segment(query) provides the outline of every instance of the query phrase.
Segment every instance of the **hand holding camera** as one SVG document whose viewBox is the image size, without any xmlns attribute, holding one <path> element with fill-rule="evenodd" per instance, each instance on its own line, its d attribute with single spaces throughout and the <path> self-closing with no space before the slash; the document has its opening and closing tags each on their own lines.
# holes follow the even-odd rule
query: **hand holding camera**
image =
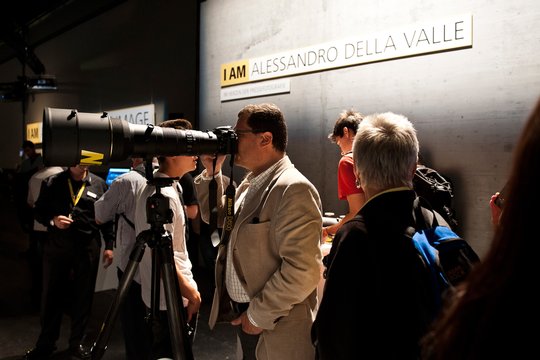
<svg viewBox="0 0 540 360">
<path fill-rule="evenodd" d="M 208 176 L 212 176 L 212 175 L 220 172 L 224 161 L 226 156 L 224 155 L 206 155 L 204 154 L 199 156 L 199 158 L 202 164 L 205 168 L 207 173 L 205 174 Z M 215 168 L 214 170 L 214 161 L 216 161 Z"/>
</svg>

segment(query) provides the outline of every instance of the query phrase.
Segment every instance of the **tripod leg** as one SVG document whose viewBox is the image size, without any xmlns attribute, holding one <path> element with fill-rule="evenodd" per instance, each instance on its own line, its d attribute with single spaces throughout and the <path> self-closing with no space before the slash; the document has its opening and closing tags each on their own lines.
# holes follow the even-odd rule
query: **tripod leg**
<svg viewBox="0 0 540 360">
<path fill-rule="evenodd" d="M 173 261 L 172 242 L 169 235 L 163 235 L 169 237 L 167 241 L 162 243 L 167 245 L 158 247 L 163 279 L 167 307 L 167 311 L 173 355 L 175 360 L 193 360 L 192 348 L 190 343 L 183 311 L 183 303 L 177 278 L 175 265 Z"/>
<path fill-rule="evenodd" d="M 156 244 L 152 247 L 152 251 L 151 284 L 151 319 L 159 319 L 160 305 L 160 290 L 161 268 L 161 258 L 159 255 L 158 257 L 159 251 L 154 247 L 158 245 Z M 156 236 L 161 236 L 160 234 Z"/>
<path fill-rule="evenodd" d="M 145 235 L 144 232 L 137 237 L 135 245 L 130 255 L 130 259 L 118 287 L 115 298 L 112 302 L 95 341 L 91 348 L 91 359 L 94 360 L 102 358 L 106 350 L 120 307 L 124 301 L 128 293 L 130 285 L 137 270 L 144 253 L 146 245 Z"/>
</svg>

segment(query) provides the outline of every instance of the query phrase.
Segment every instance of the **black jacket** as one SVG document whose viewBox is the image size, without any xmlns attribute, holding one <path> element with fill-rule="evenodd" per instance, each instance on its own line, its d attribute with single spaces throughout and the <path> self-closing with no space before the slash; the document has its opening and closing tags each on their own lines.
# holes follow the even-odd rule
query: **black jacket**
<svg viewBox="0 0 540 360">
<path fill-rule="evenodd" d="M 379 359 L 417 359 L 419 352 L 418 341 L 424 333 L 428 322 L 426 308 L 429 304 L 426 281 L 428 277 L 411 240 L 405 236 L 406 228 L 414 223 L 412 215 L 413 204 L 416 194 L 411 190 L 384 193 L 372 199 L 362 208 L 357 216 L 342 226 L 335 237 L 337 249 L 333 249 L 335 255 L 329 267 L 322 300 L 312 330 L 312 338 L 317 349 L 319 359 L 356 359 L 360 358 Z"/>
<path fill-rule="evenodd" d="M 39 197 L 35 204 L 34 213 L 35 219 L 39 222 L 48 227 L 49 231 L 55 235 L 55 238 L 63 238 L 67 241 L 79 240 L 77 243 L 84 245 L 86 242 L 94 240 L 101 241 L 100 231 L 103 236 L 107 249 L 112 249 L 114 238 L 113 223 L 109 222 L 101 225 L 96 224 L 95 219 L 94 204 L 107 189 L 107 185 L 103 179 L 94 174 L 89 172 L 87 177 L 82 181 L 72 181 L 75 194 L 84 182 L 85 187 L 83 193 L 75 206 L 73 203 L 68 183 L 71 174 L 68 169 L 49 178 L 42 186 Z M 67 230 L 62 230 L 50 225 L 50 222 L 54 216 L 63 215 L 67 216 L 71 214 L 74 221 Z"/>
</svg>

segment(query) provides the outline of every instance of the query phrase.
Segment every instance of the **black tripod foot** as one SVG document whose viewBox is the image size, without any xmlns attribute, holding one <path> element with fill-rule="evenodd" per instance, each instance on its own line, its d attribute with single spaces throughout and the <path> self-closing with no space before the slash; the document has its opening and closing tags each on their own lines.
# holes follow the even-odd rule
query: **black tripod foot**
<svg viewBox="0 0 540 360">
<path fill-rule="evenodd" d="M 90 350 L 86 347 L 82 345 L 77 345 L 79 346 L 71 347 L 69 350 L 70 359 L 73 360 L 83 360 L 90 359 L 92 358 Z"/>
</svg>

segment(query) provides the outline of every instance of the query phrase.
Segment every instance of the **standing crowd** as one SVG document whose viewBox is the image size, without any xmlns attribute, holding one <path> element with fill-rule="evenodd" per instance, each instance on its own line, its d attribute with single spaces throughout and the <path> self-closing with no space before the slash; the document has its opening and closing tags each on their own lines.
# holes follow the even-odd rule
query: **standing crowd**
<svg viewBox="0 0 540 360">
<path fill-rule="evenodd" d="M 216 242 L 214 293 L 209 321 L 210 328 L 223 321 L 237 328 L 238 359 L 253 360 L 427 359 L 431 360 L 524 358 L 535 351 L 531 327 L 538 315 L 535 292 L 530 289 L 535 271 L 532 247 L 536 239 L 532 225 L 538 200 L 533 184 L 540 162 L 540 100 L 528 119 L 514 153 L 513 167 L 504 190 L 490 198 L 495 233 L 491 249 L 465 280 L 446 292 L 441 310 L 436 315 L 425 310 L 430 307 L 429 268 L 420 258 L 407 229 L 415 226 L 414 207 L 418 197 L 413 180 L 419 164 L 420 146 L 413 123 L 403 115 L 388 112 L 365 115 L 347 109 L 339 115 L 329 139 L 338 145 L 342 154 L 337 167 L 339 199 L 347 201 L 348 212 L 338 223 L 323 227 L 321 198 L 316 188 L 295 166 L 287 154 L 288 129 L 283 112 L 274 104 L 247 105 L 239 111 L 234 128 L 238 142 L 230 163 L 248 171 L 237 187 L 221 170 L 228 155 L 214 154 L 159 156 L 155 168 L 151 159 L 133 158 L 132 171 L 117 178 L 108 189 L 104 181 L 80 164 L 39 174 L 31 184 L 28 197 L 36 222 L 34 240 L 42 249 L 41 332 L 34 348 L 26 353 L 24 359 L 47 359 L 55 352 L 63 313 L 67 313 L 72 321 L 68 347 L 73 358 L 91 358 L 92 354 L 82 346 L 90 312 L 100 256 L 106 267 L 115 259 L 120 283 L 126 274 L 134 279 L 122 303 L 120 316 L 126 348 L 126 359 L 148 359 L 175 358 L 178 340 L 171 313 L 176 290 L 182 318 L 189 327 L 188 342 L 193 340 L 202 299 L 192 268 L 190 219 L 200 219 L 207 224 L 217 222 L 220 237 Z M 166 200 L 171 218 L 162 224 L 170 241 L 165 243 L 165 259 L 154 256 L 154 246 L 141 247 L 141 236 L 157 230 L 147 214 L 151 204 L 157 205 Z M 193 129 L 189 120 L 175 119 L 158 124 L 164 132 Z M 328 237 L 333 237 L 331 253 L 323 259 L 320 245 Z M 158 258 L 162 277 L 157 291 L 152 292 L 156 279 L 153 269 Z M 186 182 L 178 180 L 196 169 L 198 159 L 205 169 Z M 132 273 L 134 249 L 142 249 L 137 271 Z M 148 178 L 172 180 L 157 188 Z M 325 271 L 324 291 L 317 293 L 323 267 Z M 104 252 L 100 254 L 101 240 L 105 241 Z M 172 273 L 174 287 L 167 282 Z"/>
</svg>

